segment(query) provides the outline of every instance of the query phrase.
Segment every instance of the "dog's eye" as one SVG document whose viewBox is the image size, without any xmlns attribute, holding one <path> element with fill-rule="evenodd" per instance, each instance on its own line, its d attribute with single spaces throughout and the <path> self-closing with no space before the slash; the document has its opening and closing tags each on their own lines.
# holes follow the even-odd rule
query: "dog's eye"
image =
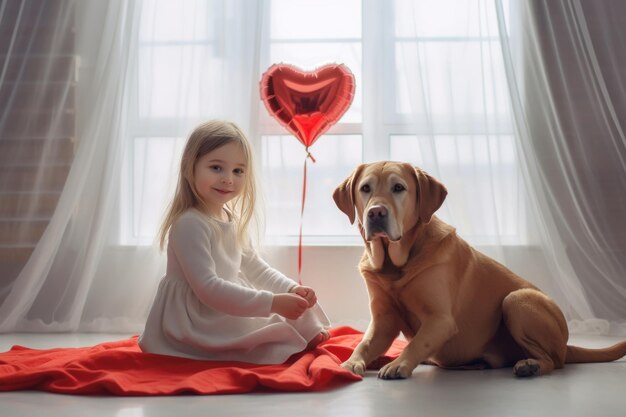
<svg viewBox="0 0 626 417">
<path fill-rule="evenodd" d="M 400 184 L 395 184 L 393 188 L 393 192 L 398 193 L 406 190 L 406 187 L 404 185 Z"/>
<path fill-rule="evenodd" d="M 368 184 L 364 184 L 360 189 L 361 192 L 368 193 L 371 191 L 370 186 Z"/>
</svg>

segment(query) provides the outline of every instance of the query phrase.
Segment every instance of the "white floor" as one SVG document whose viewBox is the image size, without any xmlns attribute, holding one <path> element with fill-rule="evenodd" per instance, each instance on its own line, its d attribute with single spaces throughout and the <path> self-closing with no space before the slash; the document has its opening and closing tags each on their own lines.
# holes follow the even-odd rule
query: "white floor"
<svg viewBox="0 0 626 417">
<path fill-rule="evenodd" d="M 42 417 L 103 416 L 131 417 L 166 416 L 256 416 L 295 416 L 299 417 L 318 416 L 412 416 L 445 417 L 458 416 L 468 417 L 507 416 L 583 416 L 587 417 L 626 416 L 626 357 L 612 363 L 571 365 L 548 376 L 531 379 L 515 379 L 510 369 L 479 371 L 448 371 L 428 366 L 420 366 L 409 380 L 385 381 L 377 379 L 375 371 L 368 373 L 363 381 L 348 384 L 325 392 L 315 393 L 272 393 L 216 396 L 129 397 L 87 397 L 62 395 L 31 391 L 0 393 L 0 417 L 33 416 Z M 36 348 L 87 346 L 106 341 L 122 339 L 127 335 L 87 334 L 75 335 L 0 334 L 0 351 L 5 351 L 15 344 Z M 592 336 L 573 336 L 570 343 L 591 347 L 608 346 L 620 339 Z"/>
</svg>

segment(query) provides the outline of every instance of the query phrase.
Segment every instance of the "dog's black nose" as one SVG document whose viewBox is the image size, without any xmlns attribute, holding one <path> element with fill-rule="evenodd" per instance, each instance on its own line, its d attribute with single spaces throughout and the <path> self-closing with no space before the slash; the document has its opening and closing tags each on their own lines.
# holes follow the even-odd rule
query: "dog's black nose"
<svg viewBox="0 0 626 417">
<path fill-rule="evenodd" d="M 368 218 L 371 220 L 381 219 L 386 217 L 387 215 L 387 210 L 385 207 L 380 205 L 375 205 L 377 206 L 372 206 L 368 211 Z"/>
</svg>

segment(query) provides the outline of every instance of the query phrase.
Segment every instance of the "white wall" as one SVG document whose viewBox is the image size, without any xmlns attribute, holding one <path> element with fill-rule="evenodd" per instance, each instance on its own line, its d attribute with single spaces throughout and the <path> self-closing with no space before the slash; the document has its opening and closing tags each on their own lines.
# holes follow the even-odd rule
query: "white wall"
<svg viewBox="0 0 626 417">
<path fill-rule="evenodd" d="M 303 260 L 302 283 L 315 289 L 320 303 L 334 325 L 348 325 L 364 331 L 370 318 L 368 297 L 364 282 L 358 270 L 358 263 L 363 252 L 363 246 L 305 246 L 303 250 Z M 512 270 L 537 286 L 549 295 L 554 297 L 555 291 L 545 260 L 540 249 L 532 246 L 511 246 L 496 250 L 489 247 L 478 247 L 482 252 L 497 259 Z M 267 246 L 263 253 L 264 258 L 269 264 L 291 277 L 297 277 L 297 246 Z M 561 300 L 555 299 L 559 305 Z"/>
<path fill-rule="evenodd" d="M 308 246 L 303 248 L 302 283 L 315 289 L 320 303 L 334 325 L 347 325 L 364 330 L 369 320 L 369 302 L 364 282 L 360 276 L 357 266 L 364 248 L 360 246 Z M 266 247 L 263 255 L 266 261 L 275 268 L 293 278 L 297 278 L 297 268 L 298 250 L 297 246 L 273 246 Z"/>
</svg>

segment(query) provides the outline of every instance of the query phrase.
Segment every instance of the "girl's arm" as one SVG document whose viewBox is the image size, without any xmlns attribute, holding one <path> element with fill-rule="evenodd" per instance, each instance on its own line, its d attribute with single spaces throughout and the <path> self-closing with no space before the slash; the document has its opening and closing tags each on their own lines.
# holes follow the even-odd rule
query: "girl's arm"
<svg viewBox="0 0 626 417">
<path fill-rule="evenodd" d="M 200 301 L 210 308 L 232 315 L 250 317 L 263 317 L 271 315 L 273 295 L 270 291 L 247 288 L 225 280 L 217 276 L 215 272 L 215 264 L 211 255 L 211 228 L 200 219 L 193 216 L 182 215 L 172 226 L 169 237 L 169 243 L 182 268 L 185 278 Z"/>
<path fill-rule="evenodd" d="M 297 285 L 295 281 L 287 277 L 277 270 L 268 265 L 254 250 L 249 250 L 242 253 L 241 271 L 250 282 L 257 288 L 270 291 L 275 294 L 282 293 L 287 293 L 294 289 Z"/>
<path fill-rule="evenodd" d="M 317 302 L 317 297 L 313 288 L 298 285 L 295 281 L 289 278 L 270 266 L 258 256 L 257 252 L 249 251 L 243 254 L 242 259 L 242 272 L 255 287 L 271 291 L 275 294 L 288 293 L 296 294 L 306 300 L 308 307 L 313 307 Z"/>
</svg>

